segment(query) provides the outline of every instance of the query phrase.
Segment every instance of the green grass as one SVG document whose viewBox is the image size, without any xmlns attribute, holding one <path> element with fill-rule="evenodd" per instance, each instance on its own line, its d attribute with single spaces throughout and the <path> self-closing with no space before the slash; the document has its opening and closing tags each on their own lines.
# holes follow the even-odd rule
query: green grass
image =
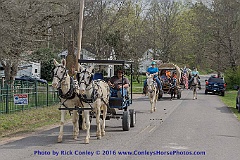
<svg viewBox="0 0 240 160">
<path fill-rule="evenodd" d="M 55 106 L 41 108 L 35 109 L 26 110 L 23 112 L 19 112 L 12 114 L 4 114 L 0 115 L 0 138 L 5 137 L 7 137 L 13 134 L 28 132 L 31 132 L 35 130 L 40 127 L 47 126 L 45 125 L 59 124 L 60 122 L 60 112 L 58 109 L 59 105 L 55 105 Z M 66 119 L 71 119 L 67 111 L 67 114 Z"/>
<path fill-rule="evenodd" d="M 240 112 L 239 114 L 236 108 L 236 99 L 237 91 L 228 91 L 226 92 L 224 97 L 221 97 L 221 99 L 223 102 L 225 104 L 231 109 L 233 113 L 237 116 L 238 120 L 240 120 Z"/>
</svg>

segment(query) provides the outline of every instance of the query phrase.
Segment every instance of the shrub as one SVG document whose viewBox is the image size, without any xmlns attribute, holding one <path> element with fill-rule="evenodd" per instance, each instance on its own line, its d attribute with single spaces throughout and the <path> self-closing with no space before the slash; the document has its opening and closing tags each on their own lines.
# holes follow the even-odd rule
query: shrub
<svg viewBox="0 0 240 160">
<path fill-rule="evenodd" d="M 227 69 L 225 72 L 225 80 L 227 83 L 228 89 L 233 89 L 234 86 L 239 85 L 240 85 L 240 67 L 239 65 L 235 71 L 231 69 Z"/>
</svg>

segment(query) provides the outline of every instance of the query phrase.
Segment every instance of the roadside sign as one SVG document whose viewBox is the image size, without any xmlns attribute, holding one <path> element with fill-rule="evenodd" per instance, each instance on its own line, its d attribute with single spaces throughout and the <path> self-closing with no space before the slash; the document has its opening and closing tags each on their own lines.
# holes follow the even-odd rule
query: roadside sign
<svg viewBox="0 0 240 160">
<path fill-rule="evenodd" d="M 17 105 L 28 105 L 28 94 L 14 94 L 14 104 Z"/>
</svg>

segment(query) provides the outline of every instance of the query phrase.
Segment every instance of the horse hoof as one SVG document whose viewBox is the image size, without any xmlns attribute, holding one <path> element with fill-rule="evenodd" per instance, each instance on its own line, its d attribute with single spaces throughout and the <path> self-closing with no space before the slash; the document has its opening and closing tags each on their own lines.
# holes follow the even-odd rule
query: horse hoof
<svg viewBox="0 0 240 160">
<path fill-rule="evenodd" d="M 85 144 L 89 144 L 89 139 L 85 139 Z"/>
<path fill-rule="evenodd" d="M 97 140 L 98 138 L 100 141 L 101 137 L 102 136 L 97 136 Z"/>
<path fill-rule="evenodd" d="M 100 135 L 105 136 L 105 131 L 100 133 L 102 134 Z"/>
<path fill-rule="evenodd" d="M 62 142 L 62 138 L 58 138 L 58 141 L 56 142 L 61 143 Z"/>
<path fill-rule="evenodd" d="M 75 136 L 73 138 L 74 140 L 78 140 L 76 139 L 79 137 Z"/>
</svg>

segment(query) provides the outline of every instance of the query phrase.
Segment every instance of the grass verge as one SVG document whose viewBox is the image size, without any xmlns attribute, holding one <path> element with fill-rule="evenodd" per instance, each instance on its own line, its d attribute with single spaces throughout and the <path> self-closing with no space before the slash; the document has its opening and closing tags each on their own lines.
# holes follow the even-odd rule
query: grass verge
<svg viewBox="0 0 240 160">
<path fill-rule="evenodd" d="M 221 99 L 223 102 L 225 104 L 231 109 L 233 113 L 237 116 L 238 120 L 240 120 L 240 112 L 239 114 L 236 108 L 236 99 L 237 91 L 228 91 L 226 92 L 224 97 L 221 96 Z"/>
<path fill-rule="evenodd" d="M 23 112 L 18 112 L 11 114 L 6 114 L 0 115 L 0 138 L 7 137 L 16 134 L 21 133 L 25 133 L 35 131 L 37 128 L 49 125 L 58 124 L 60 123 L 60 112 L 58 109 L 59 105 L 55 105 L 55 106 L 41 108 L 28 110 L 24 110 Z M 68 115 L 67 113 L 66 119 L 70 119 L 69 113 Z"/>
</svg>

